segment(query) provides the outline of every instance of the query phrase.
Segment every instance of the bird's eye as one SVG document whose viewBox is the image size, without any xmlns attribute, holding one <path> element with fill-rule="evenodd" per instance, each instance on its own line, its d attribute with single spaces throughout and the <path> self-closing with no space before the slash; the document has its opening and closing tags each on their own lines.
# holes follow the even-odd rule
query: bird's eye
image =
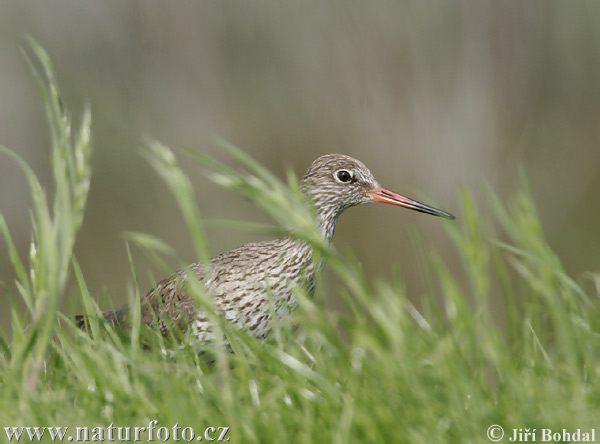
<svg viewBox="0 0 600 444">
<path fill-rule="evenodd" d="M 350 182 L 352 178 L 352 174 L 347 170 L 342 169 L 336 172 L 336 178 L 337 178 L 339 182 L 344 183 Z"/>
</svg>

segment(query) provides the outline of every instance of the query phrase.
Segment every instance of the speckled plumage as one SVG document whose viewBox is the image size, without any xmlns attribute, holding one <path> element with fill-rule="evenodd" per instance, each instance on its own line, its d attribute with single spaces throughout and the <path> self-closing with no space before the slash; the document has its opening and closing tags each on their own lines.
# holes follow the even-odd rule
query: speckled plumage
<svg viewBox="0 0 600 444">
<path fill-rule="evenodd" d="M 213 339 L 213 334 L 210 323 L 202 310 L 197 309 L 195 303 L 185 292 L 182 284 L 187 278 L 186 273 L 193 271 L 204 284 L 214 301 L 216 307 L 228 321 L 238 328 L 243 328 L 258 337 L 265 338 L 271 327 L 271 312 L 281 317 L 296 307 L 296 302 L 291 288 L 305 280 L 309 287 L 314 267 L 312 260 L 312 251 L 305 243 L 286 238 L 248 244 L 216 256 L 211 261 L 208 280 L 203 266 L 199 263 L 192 264 L 188 270 L 183 270 L 162 281 L 144 297 L 145 301 L 142 305 L 142 322 L 151 325 L 157 321 L 164 333 L 170 321 L 182 329 L 189 328 L 192 335 L 203 342 Z"/>
<path fill-rule="evenodd" d="M 312 291 L 315 275 L 320 267 L 314 263 L 312 249 L 307 243 L 289 238 L 247 244 L 213 257 L 208 273 L 200 263 L 193 263 L 188 269 L 180 271 L 160 282 L 142 298 L 141 321 L 149 326 L 158 326 L 164 334 L 168 325 L 175 325 L 203 343 L 215 338 L 210 323 L 205 314 L 185 291 L 184 283 L 190 272 L 194 273 L 205 286 L 219 313 L 236 328 L 244 329 L 260 338 L 267 337 L 273 322 L 272 315 L 283 317 L 297 306 L 293 288 L 299 285 Z M 337 154 L 332 154 L 319 157 L 313 162 L 300 184 L 304 193 L 311 195 L 316 208 L 322 234 L 328 241 L 332 239 L 339 215 L 349 207 L 374 201 L 390 203 L 444 217 L 452 217 L 451 215 L 395 194 L 380 187 L 369 170 L 360 162 L 348 156 Z M 106 319 L 113 323 L 126 323 L 129 309 L 124 307 L 118 311 L 105 313 Z M 78 325 L 85 329 L 85 320 L 79 317 Z"/>
</svg>

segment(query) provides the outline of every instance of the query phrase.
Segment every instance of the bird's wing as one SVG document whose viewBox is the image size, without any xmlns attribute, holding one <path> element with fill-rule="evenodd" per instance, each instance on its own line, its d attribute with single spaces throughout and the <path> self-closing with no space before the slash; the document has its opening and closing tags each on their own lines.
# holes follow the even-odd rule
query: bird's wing
<svg viewBox="0 0 600 444">
<path fill-rule="evenodd" d="M 158 283 L 156 287 L 148 292 L 141 301 L 141 321 L 145 324 L 151 326 L 158 326 L 165 334 L 169 325 L 178 327 L 180 329 L 185 329 L 186 325 L 197 316 L 197 306 L 194 301 L 187 293 L 185 287 L 185 283 L 188 273 L 193 272 L 201 282 L 205 279 L 202 264 L 195 263 L 186 269 L 178 271 L 173 275 L 164 279 Z"/>
</svg>

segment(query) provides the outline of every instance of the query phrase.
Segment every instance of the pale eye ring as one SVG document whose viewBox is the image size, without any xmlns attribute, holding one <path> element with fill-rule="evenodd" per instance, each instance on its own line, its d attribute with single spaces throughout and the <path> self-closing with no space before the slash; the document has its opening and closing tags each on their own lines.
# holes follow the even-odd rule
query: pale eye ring
<svg viewBox="0 0 600 444">
<path fill-rule="evenodd" d="M 345 169 L 341 169 L 336 172 L 335 175 L 336 180 L 341 183 L 346 183 L 350 182 L 353 178 L 353 174 L 349 171 Z"/>
</svg>

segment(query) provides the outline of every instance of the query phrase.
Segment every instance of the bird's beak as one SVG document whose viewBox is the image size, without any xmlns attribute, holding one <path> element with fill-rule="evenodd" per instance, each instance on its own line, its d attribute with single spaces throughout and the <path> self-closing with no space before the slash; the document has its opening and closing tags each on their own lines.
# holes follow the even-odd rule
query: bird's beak
<svg viewBox="0 0 600 444">
<path fill-rule="evenodd" d="M 455 219 L 455 217 L 451 214 L 427 205 L 403 196 L 381 187 L 378 187 L 368 193 L 373 201 L 395 205 L 432 215 L 442 217 L 449 219 Z"/>
</svg>

